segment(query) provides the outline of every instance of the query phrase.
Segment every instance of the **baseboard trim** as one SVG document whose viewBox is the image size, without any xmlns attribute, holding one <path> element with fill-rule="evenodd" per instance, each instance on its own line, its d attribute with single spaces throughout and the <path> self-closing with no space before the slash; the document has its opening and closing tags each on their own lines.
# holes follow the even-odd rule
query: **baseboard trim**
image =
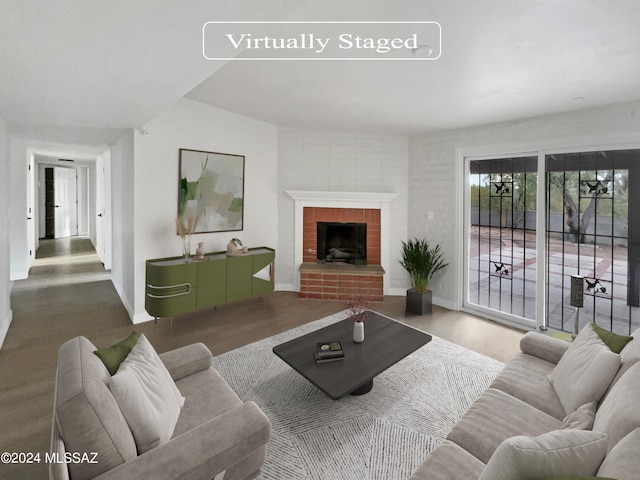
<svg viewBox="0 0 640 480">
<path fill-rule="evenodd" d="M 122 286 L 114 280 L 112 274 L 111 281 L 120 299 L 132 322 L 133 323 L 137 323 L 134 320 L 134 314 L 133 310 L 129 304 L 124 294 Z"/>
<path fill-rule="evenodd" d="M 132 319 L 132 323 L 135 324 L 139 324 L 147 322 L 155 319 L 156 318 L 152 316 L 145 312 L 141 312 L 134 315 Z"/>
<path fill-rule="evenodd" d="M 436 297 L 434 297 L 432 301 L 435 305 L 452 310 L 459 310 L 456 306 L 455 302 L 448 300 Z"/>
<path fill-rule="evenodd" d="M 18 272 L 12 271 L 10 273 L 10 281 L 23 280 L 28 279 L 29 271 L 30 270 L 23 270 L 19 271 L 16 271 Z"/>
<path fill-rule="evenodd" d="M 5 339 L 8 332 L 9 327 L 12 321 L 12 318 L 13 314 L 11 309 L 9 309 L 4 319 L 3 318 L 0 324 L 1 325 L 0 332 L 0 348 L 2 347 Z"/>
</svg>

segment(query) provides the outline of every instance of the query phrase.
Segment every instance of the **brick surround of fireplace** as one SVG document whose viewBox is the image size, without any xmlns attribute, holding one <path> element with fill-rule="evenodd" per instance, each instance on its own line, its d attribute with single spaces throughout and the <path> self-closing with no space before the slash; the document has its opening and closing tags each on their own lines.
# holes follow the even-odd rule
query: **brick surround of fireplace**
<svg viewBox="0 0 640 480">
<path fill-rule="evenodd" d="M 300 296 L 304 298 L 337 299 L 366 294 L 373 301 L 382 301 L 383 295 L 383 280 L 384 270 L 381 266 L 381 220 L 380 209 L 349 208 L 303 207 L 303 262 L 300 268 Z M 319 263 L 316 258 L 317 238 L 317 222 L 367 223 L 367 265 L 357 265 L 325 263 Z"/>
</svg>

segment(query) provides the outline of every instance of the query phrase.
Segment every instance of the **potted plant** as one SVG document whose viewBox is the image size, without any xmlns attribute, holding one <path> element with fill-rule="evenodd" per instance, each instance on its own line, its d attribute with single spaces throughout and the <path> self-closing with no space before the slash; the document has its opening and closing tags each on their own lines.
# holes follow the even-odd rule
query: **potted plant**
<svg viewBox="0 0 640 480">
<path fill-rule="evenodd" d="M 407 290 L 406 305 L 406 312 L 422 315 L 426 313 L 431 313 L 432 309 L 432 293 L 428 288 L 431 280 L 435 273 L 446 268 L 449 265 L 444 260 L 440 245 L 431 246 L 426 240 L 416 238 L 402 243 L 402 258 L 399 263 L 407 270 L 411 278 L 412 288 Z"/>
</svg>

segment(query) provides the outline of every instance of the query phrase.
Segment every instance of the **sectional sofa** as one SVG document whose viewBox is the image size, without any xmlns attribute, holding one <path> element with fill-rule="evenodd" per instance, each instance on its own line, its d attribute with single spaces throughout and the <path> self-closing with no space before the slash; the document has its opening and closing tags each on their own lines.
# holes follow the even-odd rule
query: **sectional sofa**
<svg viewBox="0 0 640 480">
<path fill-rule="evenodd" d="M 521 341 L 521 350 L 505 367 L 490 386 L 470 408 L 441 443 L 435 448 L 412 476 L 411 480 L 466 480 L 567 478 L 574 475 L 594 476 L 622 480 L 640 479 L 640 377 L 640 329 L 633 334 L 633 338 L 617 353 L 609 349 L 591 325 L 587 325 L 572 344 L 537 332 L 528 332 Z"/>
</svg>

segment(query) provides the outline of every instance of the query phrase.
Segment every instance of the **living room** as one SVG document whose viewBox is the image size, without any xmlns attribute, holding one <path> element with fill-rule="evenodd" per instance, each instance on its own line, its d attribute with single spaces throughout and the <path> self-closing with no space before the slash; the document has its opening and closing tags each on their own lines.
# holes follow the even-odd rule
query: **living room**
<svg viewBox="0 0 640 480">
<path fill-rule="evenodd" d="M 298 292 L 300 287 L 295 199 L 288 192 L 316 192 L 396 194 L 388 206 L 388 232 L 382 256 L 385 270 L 384 296 L 403 296 L 411 282 L 398 261 L 404 239 L 424 236 L 440 246 L 450 266 L 432 284 L 435 305 L 457 312 L 463 308 L 464 258 L 463 228 L 464 158 L 550 150 L 638 148 L 639 107 L 636 22 L 638 10 L 633 2 L 623 2 L 614 9 L 602 3 L 567 11 L 549 4 L 528 10 L 517 2 L 506 2 L 514 27 L 500 36 L 496 20 L 479 6 L 458 5 L 471 18 L 478 16 L 494 23 L 472 29 L 477 36 L 486 35 L 486 45 L 474 37 L 458 44 L 451 41 L 476 21 L 460 18 L 441 2 L 428 8 L 411 1 L 391 13 L 390 2 L 378 2 L 377 8 L 356 4 L 331 10 L 307 5 L 252 5 L 252 14 L 226 4 L 212 7 L 203 2 L 186 12 L 171 6 L 168 15 L 149 19 L 144 7 L 124 7 L 131 13 L 116 19 L 97 6 L 68 6 L 72 16 L 48 7 L 4 6 L 14 20 L 1 54 L 15 70 L 2 97 L 0 116 L 0 166 L 10 173 L 0 178 L 0 222 L 7 226 L 0 235 L 0 337 L 3 341 L 12 327 L 11 291 L 13 282 L 26 278 L 35 254 L 24 214 L 30 206 L 26 190 L 30 153 L 71 153 L 90 147 L 95 159 L 107 151 L 111 177 L 107 211 L 110 220 L 109 259 L 111 279 L 133 325 L 153 320 L 145 310 L 145 260 L 178 255 L 181 247 L 175 232 L 179 148 L 245 155 L 245 188 L 244 230 L 197 235 L 209 251 L 223 251 L 233 235 L 247 245 L 276 248 L 276 290 Z M 240 19 L 405 20 L 412 17 L 443 23 L 443 57 L 430 63 L 427 74 L 413 63 L 394 76 L 384 62 L 360 62 L 361 66 L 332 64 L 338 73 L 329 76 L 324 62 L 283 62 L 277 75 L 267 62 L 230 62 L 226 65 L 201 59 L 199 39 L 202 24 L 215 18 Z M 130 45 L 144 45 L 142 55 L 99 45 L 103 59 L 97 64 L 90 56 L 95 45 L 80 46 L 92 37 L 83 19 L 92 18 L 91 7 L 106 17 L 99 29 L 119 31 Z M 447 104 L 439 103 L 439 89 L 455 78 L 474 87 L 459 88 Z M 533 38 L 517 32 L 523 29 L 532 36 L 547 20 L 543 52 L 527 44 Z M 58 19 L 66 31 L 77 32 L 73 46 L 60 37 L 60 27 L 47 27 L 49 17 Z M 361 87 L 363 96 L 346 102 L 339 81 Z M 94 69 L 106 77 L 110 60 L 118 65 L 111 80 L 97 83 L 87 72 Z M 385 98 L 405 89 L 404 116 Z M 27 55 L 48 42 L 48 55 Z M 150 35 L 135 33 L 140 17 Z M 286 76 L 300 83 L 300 90 L 290 90 Z M 184 17 L 171 36 L 172 18 Z M 508 53 L 497 49 L 500 44 L 517 45 Z M 270 96 L 281 81 L 280 95 L 272 102 Z M 105 103 L 90 101 L 93 88 L 98 95 Z M 17 34 L 25 24 L 33 35 Z M 535 329 L 544 322 L 540 318 L 528 326 Z M 59 58 L 59 68 L 52 68 L 51 58 Z M 454 73 L 446 73 L 452 62 L 458 64 Z M 542 58 L 554 49 L 556 56 Z"/>
</svg>

